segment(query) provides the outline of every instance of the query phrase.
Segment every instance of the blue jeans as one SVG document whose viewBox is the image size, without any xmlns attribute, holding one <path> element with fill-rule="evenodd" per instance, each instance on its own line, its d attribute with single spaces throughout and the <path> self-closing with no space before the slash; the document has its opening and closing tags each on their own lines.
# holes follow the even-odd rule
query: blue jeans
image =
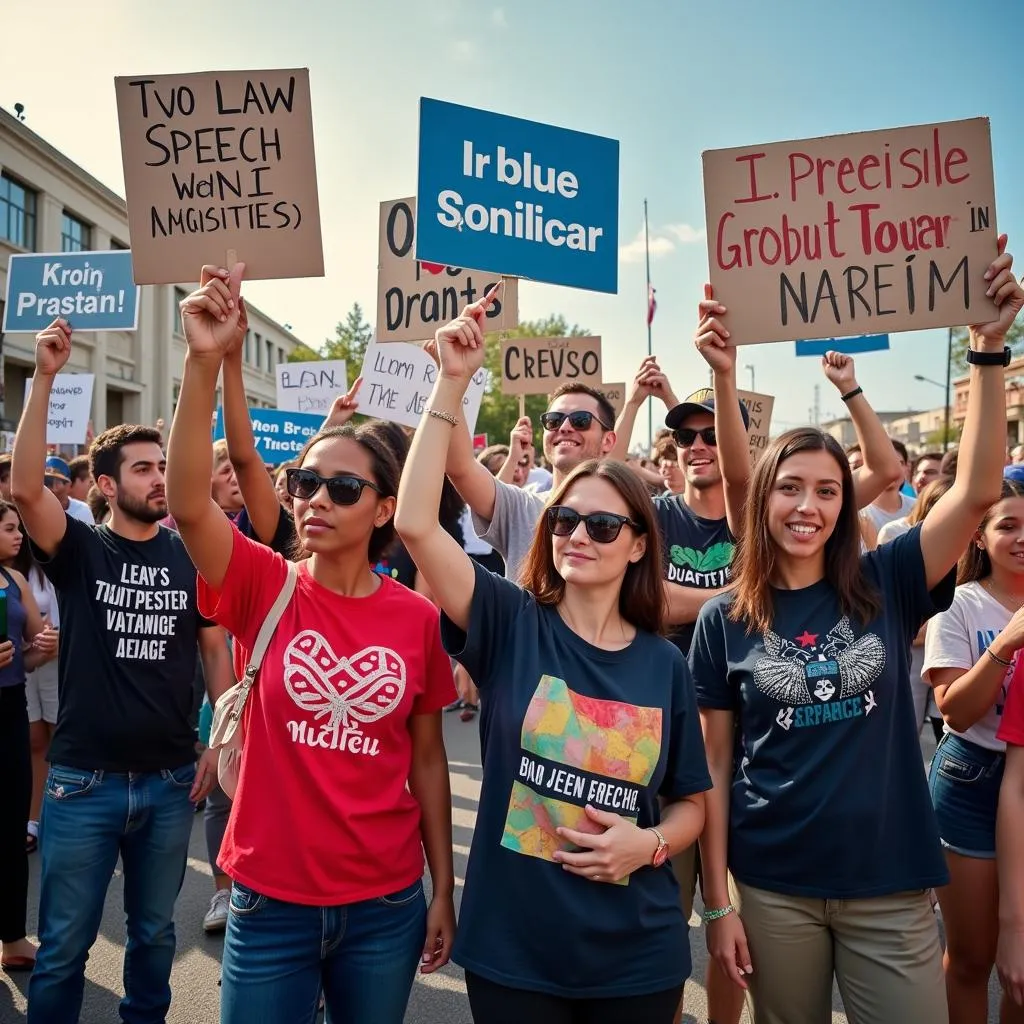
<svg viewBox="0 0 1024 1024">
<path fill-rule="evenodd" d="M 959 855 L 978 859 L 996 859 L 996 823 L 999 793 L 1005 765 L 1005 756 L 1003 752 L 986 749 L 961 737 L 947 733 L 940 742 L 933 757 L 929 771 L 929 784 L 943 848 Z"/>
<path fill-rule="evenodd" d="M 172 771 L 124 774 L 51 765 L 46 784 L 40 831 L 41 881 L 39 920 L 40 949 L 29 987 L 28 1024 L 77 1024 L 83 999 L 85 962 L 98 932 L 109 884 L 119 856 L 122 860 L 127 936 L 123 978 L 126 995 L 119 1007 L 124 1024 L 163 1024 L 170 1004 L 169 978 L 175 950 L 173 908 L 183 880 L 194 811 L 188 796 L 196 774 L 194 763 Z"/>
<path fill-rule="evenodd" d="M 345 1024 L 402 1024 L 426 933 L 426 906 L 421 880 L 395 893 L 343 906 L 317 907 L 284 902 L 260 894 L 236 882 L 232 888 L 222 967 L 221 1024 L 311 1024 L 315 1020 L 320 990 L 324 991 L 328 1024 L 333 1020 Z"/>
</svg>

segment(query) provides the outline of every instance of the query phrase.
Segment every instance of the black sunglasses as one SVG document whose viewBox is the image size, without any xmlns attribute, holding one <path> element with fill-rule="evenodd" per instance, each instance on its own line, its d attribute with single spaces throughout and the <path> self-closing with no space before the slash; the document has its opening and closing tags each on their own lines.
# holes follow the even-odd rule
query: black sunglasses
<svg viewBox="0 0 1024 1024">
<path fill-rule="evenodd" d="M 540 420 L 545 430 L 552 431 L 558 430 L 567 418 L 571 427 L 575 430 L 582 432 L 588 430 L 592 422 L 596 420 L 605 431 L 614 429 L 605 424 L 592 412 L 584 410 L 571 411 L 573 412 L 549 411 L 541 415 Z"/>
<path fill-rule="evenodd" d="M 585 524 L 588 535 L 596 543 L 612 543 L 617 539 L 623 526 L 627 524 L 639 533 L 644 533 L 644 527 L 626 516 L 608 512 L 597 512 L 582 514 L 567 506 L 551 506 L 545 511 L 547 528 L 553 536 L 572 536 L 582 519 Z"/>
<path fill-rule="evenodd" d="M 691 447 L 698 435 L 706 446 L 713 447 L 717 446 L 715 426 L 709 426 L 701 429 L 687 428 L 677 428 L 672 434 L 678 445 L 685 447 Z"/>
<path fill-rule="evenodd" d="M 368 487 L 380 494 L 381 490 L 377 485 L 353 474 L 343 474 L 329 478 L 323 477 L 311 470 L 298 468 L 286 469 L 286 487 L 289 494 L 294 498 L 306 500 L 311 499 L 319 490 L 321 486 L 326 485 L 329 498 L 334 504 L 344 506 L 354 505 L 359 501 L 364 487 Z"/>
</svg>

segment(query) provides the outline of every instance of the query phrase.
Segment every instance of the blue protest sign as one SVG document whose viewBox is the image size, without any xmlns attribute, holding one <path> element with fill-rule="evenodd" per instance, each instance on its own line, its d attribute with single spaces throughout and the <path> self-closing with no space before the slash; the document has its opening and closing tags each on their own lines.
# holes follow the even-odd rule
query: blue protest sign
<svg viewBox="0 0 1024 1024">
<path fill-rule="evenodd" d="M 851 337 L 796 341 L 796 356 L 821 356 L 831 350 L 850 355 L 875 351 L 889 350 L 889 334 L 877 334 Z"/>
<path fill-rule="evenodd" d="M 298 455 L 310 437 L 317 433 L 324 421 L 324 416 L 270 409 L 250 408 L 249 413 L 257 452 L 266 464 L 274 465 L 289 461 Z M 213 437 L 214 441 L 224 437 L 223 407 L 219 407 Z"/>
<path fill-rule="evenodd" d="M 6 332 L 39 332 L 58 316 L 70 319 L 75 331 L 133 330 L 137 328 L 139 290 L 133 281 L 131 253 L 125 250 L 43 254 L 13 254 L 8 261 L 7 289 L 2 330 Z"/>
<path fill-rule="evenodd" d="M 415 234 L 416 259 L 612 293 L 617 292 L 619 143 L 615 140 L 422 97 L 420 109 L 419 162 Z"/>
</svg>

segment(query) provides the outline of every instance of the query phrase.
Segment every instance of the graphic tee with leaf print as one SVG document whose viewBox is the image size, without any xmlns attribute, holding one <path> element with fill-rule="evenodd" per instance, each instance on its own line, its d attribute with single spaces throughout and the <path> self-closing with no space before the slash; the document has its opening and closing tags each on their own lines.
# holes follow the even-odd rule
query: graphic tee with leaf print
<svg viewBox="0 0 1024 1024">
<path fill-rule="evenodd" d="M 772 892 L 821 899 L 866 898 L 945 885 L 947 874 L 922 761 L 909 674 L 910 646 L 923 621 L 952 602 L 955 573 L 951 572 L 931 593 L 927 589 L 919 526 L 911 532 L 861 557 L 862 570 L 882 602 L 881 612 L 865 624 L 844 615 L 837 592 L 826 579 L 797 591 L 772 588 L 772 625 L 765 633 L 747 633 L 747 624 L 729 619 L 733 593 L 715 596 L 701 609 L 689 659 L 700 707 L 734 712 L 737 736 L 730 800 L 728 866 L 739 882 Z"/>
<path fill-rule="evenodd" d="M 665 579 L 669 582 L 698 589 L 718 589 L 729 584 L 731 566 L 735 551 L 735 541 L 728 527 L 727 519 L 709 520 L 696 515 L 683 500 L 680 495 L 655 497 L 654 506 L 665 553 Z M 668 638 L 686 655 L 689 651 L 695 623 L 672 625 Z"/>
<path fill-rule="evenodd" d="M 343 597 L 321 586 L 309 575 L 308 562 L 299 562 L 296 587 L 266 653 L 244 715 L 245 744 L 239 783 L 218 863 L 230 877 L 271 898 L 306 905 L 340 905 L 390 894 L 420 879 L 424 865 L 420 829 L 420 807 L 407 788 L 412 760 L 411 716 L 435 713 L 455 698 L 451 664 L 441 645 L 438 612 L 430 601 L 384 576 L 377 591 L 364 598 Z M 249 651 L 287 575 L 285 559 L 235 530 L 230 562 L 219 592 L 199 578 L 199 607 L 236 637 L 236 647 Z"/>
</svg>

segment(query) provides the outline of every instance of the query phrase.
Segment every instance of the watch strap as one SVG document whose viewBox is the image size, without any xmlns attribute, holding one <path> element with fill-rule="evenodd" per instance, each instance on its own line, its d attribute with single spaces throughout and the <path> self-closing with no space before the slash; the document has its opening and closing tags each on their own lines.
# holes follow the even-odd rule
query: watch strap
<svg viewBox="0 0 1024 1024">
<path fill-rule="evenodd" d="M 1005 346 L 1002 353 L 992 352 L 983 352 L 971 349 L 968 349 L 966 356 L 966 361 L 970 364 L 982 366 L 1008 366 L 1011 360 L 1011 349 Z"/>
</svg>

